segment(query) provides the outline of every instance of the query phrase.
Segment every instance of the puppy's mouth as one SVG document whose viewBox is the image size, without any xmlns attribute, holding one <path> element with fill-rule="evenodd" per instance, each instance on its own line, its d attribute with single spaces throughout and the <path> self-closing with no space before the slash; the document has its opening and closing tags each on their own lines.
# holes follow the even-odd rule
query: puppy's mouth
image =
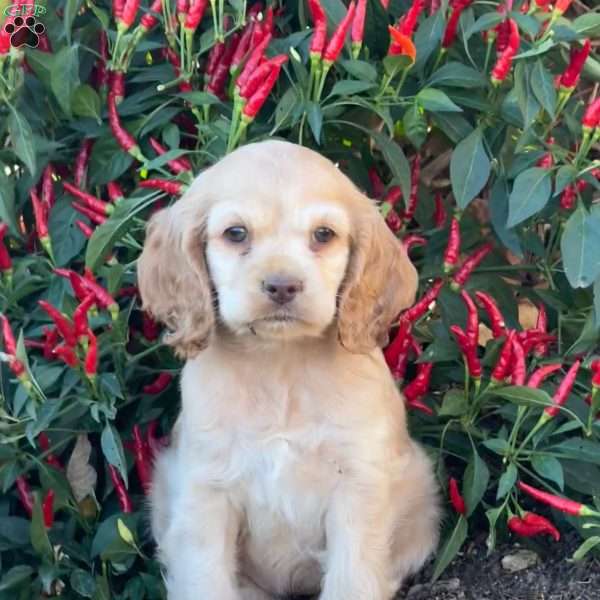
<svg viewBox="0 0 600 600">
<path fill-rule="evenodd" d="M 301 321 L 298 317 L 290 314 L 273 314 L 257 320 L 264 322 L 283 323 L 289 323 Z"/>
</svg>

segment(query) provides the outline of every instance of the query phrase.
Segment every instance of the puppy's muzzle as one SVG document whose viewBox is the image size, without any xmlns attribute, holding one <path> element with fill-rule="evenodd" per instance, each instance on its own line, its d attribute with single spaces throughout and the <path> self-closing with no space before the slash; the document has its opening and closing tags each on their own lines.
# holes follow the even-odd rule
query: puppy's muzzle
<svg viewBox="0 0 600 600">
<path fill-rule="evenodd" d="M 284 275 L 278 274 L 270 276 L 263 280 L 261 286 L 264 293 L 275 303 L 281 305 L 290 303 L 303 289 L 303 283 L 300 279 Z"/>
</svg>

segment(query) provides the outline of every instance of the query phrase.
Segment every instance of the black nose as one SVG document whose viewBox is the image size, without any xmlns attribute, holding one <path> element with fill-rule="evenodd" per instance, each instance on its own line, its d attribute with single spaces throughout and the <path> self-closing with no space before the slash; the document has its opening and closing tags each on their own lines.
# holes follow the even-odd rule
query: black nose
<svg viewBox="0 0 600 600">
<path fill-rule="evenodd" d="M 275 275 L 269 277 L 262 282 L 262 288 L 272 301 L 278 304 L 285 304 L 291 302 L 297 294 L 303 290 L 303 283 L 300 279 L 279 275 Z"/>
</svg>

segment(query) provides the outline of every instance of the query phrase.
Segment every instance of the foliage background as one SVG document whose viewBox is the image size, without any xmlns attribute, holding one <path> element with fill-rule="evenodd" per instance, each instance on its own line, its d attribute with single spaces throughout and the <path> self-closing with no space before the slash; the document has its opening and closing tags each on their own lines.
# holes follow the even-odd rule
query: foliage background
<svg viewBox="0 0 600 600">
<path fill-rule="evenodd" d="M 490 292 L 501 307 L 508 328 L 534 329 L 538 305 L 544 305 L 555 340 L 546 356 L 529 359 L 529 373 L 540 363 L 561 361 L 563 368 L 536 392 L 521 386 L 502 386 L 478 395 L 465 380 L 463 359 L 448 327 L 467 322 L 461 297 L 445 284 L 434 308 L 412 328 L 424 354 L 413 358 L 405 379 L 412 380 L 418 363 L 433 362 L 430 388 L 424 399 L 434 415 L 411 413 L 411 430 L 433 453 L 443 489 L 450 473 L 458 479 L 467 505 L 466 516 L 448 513 L 435 574 L 439 575 L 470 533 L 488 527 L 490 549 L 498 536 L 505 537 L 508 515 L 533 506 L 515 487 L 517 479 L 600 508 L 600 428 L 584 399 L 591 391 L 590 364 L 598 355 L 600 316 L 600 212 L 593 169 L 600 166 L 596 146 L 581 156 L 581 115 L 600 82 L 600 67 L 593 49 L 579 85 L 559 115 L 553 78 L 564 70 L 571 48 L 600 34 L 600 14 L 580 1 L 552 25 L 553 37 L 545 36 L 541 26 L 551 13 L 523 14 L 517 0 L 510 15 L 521 29 L 521 48 L 507 81 L 495 89 L 489 79 L 496 52 L 481 36 L 499 23 L 498 2 L 476 1 L 462 13 L 456 42 L 441 56 L 440 43 L 451 10 L 444 1 L 439 9 L 422 13 L 415 33 L 416 61 L 399 90 L 400 72 L 388 89 L 381 85 L 394 64 L 385 60 L 389 44 L 388 26 L 408 10 L 408 2 L 393 0 L 386 11 L 377 0 L 369 0 L 363 50 L 358 60 L 351 60 L 349 44 L 333 67 L 319 101 L 308 98 L 310 24 L 303 2 L 280 3 L 270 53 L 286 53 L 290 58 L 259 117 L 248 129 L 248 141 L 275 135 L 313 147 L 336 162 L 363 189 L 376 196 L 369 170 L 376 170 L 386 189 L 398 184 L 408 200 L 413 183 L 419 200 L 414 218 L 398 233 L 423 235 L 427 244 L 410 249 L 421 276 L 421 294 L 442 274 L 442 257 L 448 238 L 449 217 L 440 228 L 434 221 L 434 196 L 440 193 L 446 211 L 459 217 L 464 256 L 489 240 L 495 248 L 467 282 L 466 289 Z M 226 153 L 232 106 L 230 91 L 220 99 L 206 92 L 202 73 L 215 38 L 210 15 L 194 36 L 195 65 L 190 92 L 181 93 L 176 84 L 158 92 L 157 85 L 175 81 L 176 73 L 160 52 L 167 44 L 163 19 L 136 47 L 126 77 L 126 96 L 117 111 L 148 160 L 142 164 L 118 146 L 107 123 L 106 92 L 96 88 L 100 31 L 106 31 L 113 45 L 117 29 L 106 1 L 70 0 L 49 3 L 44 17 L 50 51 L 12 49 L 2 63 L 0 121 L 0 220 L 9 227 L 5 240 L 13 261 L 12 274 L 0 287 L 0 307 L 18 337 L 17 357 L 25 364 L 30 390 L 12 375 L 6 339 L 1 370 L 0 447 L 0 599 L 51 597 L 109 599 L 165 598 L 145 519 L 144 495 L 130 444 L 134 426 L 155 422 L 160 435 L 167 435 L 178 410 L 176 379 L 159 394 L 143 392 L 160 372 L 176 375 L 181 365 L 163 345 L 132 289 L 146 221 L 156 207 L 177 199 L 139 186 L 148 177 L 172 178 L 166 160 L 186 156 L 197 173 Z M 46 300 L 70 317 L 78 304 L 68 280 L 53 273 L 56 266 L 82 273 L 85 265 L 120 304 L 116 321 L 103 309 L 90 317 L 100 350 L 100 364 L 95 382 L 51 354 L 45 355 L 24 340 L 39 340 L 50 320 L 37 301 Z M 81 218 L 60 182 L 73 180 L 73 166 L 84 139 L 94 141 L 82 188 L 105 199 L 107 182 L 119 181 L 126 196 L 89 240 L 74 223 Z M 49 163 L 53 164 L 56 202 L 48 216 L 52 259 L 37 239 L 30 192 Z M 565 409 L 533 436 L 528 435 L 567 369 L 578 357 L 583 363 Z M 582 519 L 546 512 L 562 528 L 577 528 L 583 541 L 580 557 L 599 543 L 597 519 Z M 479 342 L 486 387 L 501 344 L 482 328 Z M 134 510 L 124 513 L 106 467 L 111 463 L 127 483 Z M 570 210 L 561 209 L 559 199 L 565 187 L 582 179 L 588 183 Z M 15 487 L 19 477 L 27 481 L 36 499 L 31 520 Z M 332 30 L 345 14 L 340 0 L 323 0 Z M 51 489 L 55 493 L 53 526 L 45 527 L 40 503 Z M 240 28 L 244 2 L 231 0 L 222 6 Z M 160 139 L 169 152 L 161 159 L 150 149 L 149 135 Z M 411 164 L 419 151 L 421 176 L 411 182 Z M 405 207 L 381 202 L 382 212 L 400 215 Z M 551 166 L 535 166 L 549 152 L 554 157 Z M 49 435 L 50 448 L 40 448 L 40 433 Z M 549 130 L 556 141 L 547 145 Z"/>
</svg>

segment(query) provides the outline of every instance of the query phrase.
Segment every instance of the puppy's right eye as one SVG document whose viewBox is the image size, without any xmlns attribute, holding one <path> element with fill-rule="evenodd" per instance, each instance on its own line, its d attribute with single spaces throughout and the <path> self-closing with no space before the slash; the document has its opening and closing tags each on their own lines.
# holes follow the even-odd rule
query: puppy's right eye
<svg viewBox="0 0 600 600">
<path fill-rule="evenodd" d="M 223 236 L 229 241 L 235 243 L 241 243 L 245 241 L 248 236 L 248 232 L 246 228 L 242 226 L 235 226 L 229 228 L 224 231 Z"/>
</svg>

